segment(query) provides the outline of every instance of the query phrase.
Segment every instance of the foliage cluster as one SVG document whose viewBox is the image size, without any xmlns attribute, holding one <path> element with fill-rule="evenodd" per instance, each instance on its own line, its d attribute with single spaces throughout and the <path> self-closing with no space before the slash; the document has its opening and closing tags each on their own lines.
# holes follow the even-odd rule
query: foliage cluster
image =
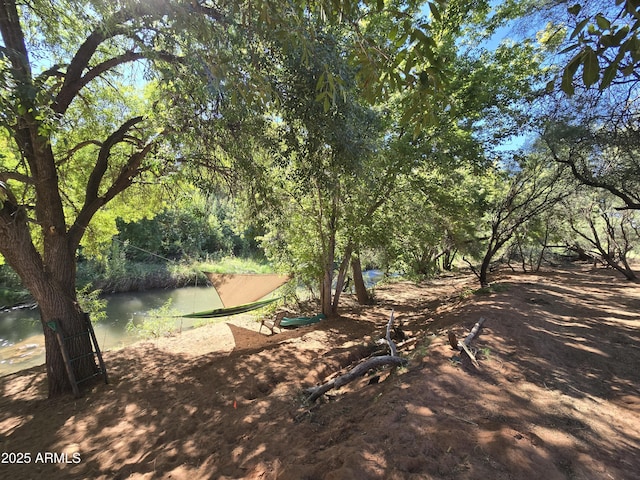
<svg viewBox="0 0 640 480">
<path fill-rule="evenodd" d="M 152 218 L 130 222 L 118 217 L 116 224 L 119 232 L 113 241 L 120 244 L 127 261 L 142 262 L 193 260 L 212 258 L 220 258 L 231 255 L 246 257 L 259 255 L 256 242 L 250 229 L 237 234 L 232 219 L 233 212 L 227 201 L 216 198 L 208 198 L 195 194 L 187 199 L 177 203 L 171 208 L 166 208 Z"/>
<path fill-rule="evenodd" d="M 144 339 L 160 338 L 173 335 L 181 329 L 179 322 L 176 318 L 180 313 L 171 306 L 172 301 L 170 299 L 159 308 L 150 310 L 143 316 L 133 317 L 127 324 L 127 331 L 131 332 Z"/>
</svg>

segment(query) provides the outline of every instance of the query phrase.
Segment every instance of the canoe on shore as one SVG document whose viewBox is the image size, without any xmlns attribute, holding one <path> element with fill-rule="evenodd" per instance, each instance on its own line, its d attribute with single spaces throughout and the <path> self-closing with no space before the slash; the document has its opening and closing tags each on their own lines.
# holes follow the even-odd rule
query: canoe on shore
<svg viewBox="0 0 640 480">
<path fill-rule="evenodd" d="M 294 317 L 292 318 L 288 317 L 284 317 L 279 325 L 284 328 L 290 328 L 302 326 L 317 323 L 321 320 L 326 318 L 324 314 L 320 314 L 310 317 Z"/>
</svg>

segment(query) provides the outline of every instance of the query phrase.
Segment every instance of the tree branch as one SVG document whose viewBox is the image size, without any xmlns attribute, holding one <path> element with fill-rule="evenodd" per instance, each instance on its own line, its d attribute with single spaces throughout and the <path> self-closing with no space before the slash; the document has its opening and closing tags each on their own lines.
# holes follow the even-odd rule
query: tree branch
<svg viewBox="0 0 640 480">
<path fill-rule="evenodd" d="M 108 166 L 108 162 L 112 149 L 115 145 L 123 140 L 127 132 L 135 125 L 142 121 L 143 117 L 139 116 L 131 119 L 126 122 L 117 130 L 110 135 L 101 146 L 95 166 L 88 180 L 86 190 L 86 202 L 90 202 L 94 200 L 98 197 L 98 190 Z"/>
<path fill-rule="evenodd" d="M 92 145 L 99 147 L 102 147 L 103 143 L 97 140 L 88 140 L 81 142 L 76 145 L 68 151 L 66 156 L 56 162 L 56 166 L 60 166 L 70 159 L 74 154 L 83 148 Z"/>
<path fill-rule="evenodd" d="M 27 175 L 16 172 L 0 171 L 0 181 L 15 180 L 24 183 L 29 184 L 33 184 L 34 182 L 33 178 Z"/>
<path fill-rule="evenodd" d="M 0 31 L 5 47 L 4 52 L 7 53 L 17 77 L 20 81 L 27 83 L 31 81 L 31 71 L 29 63 L 29 59 L 24 36 L 15 0 L 5 0 L 0 5 Z"/>
<path fill-rule="evenodd" d="M 305 392 L 309 394 L 307 401 L 311 403 L 318 399 L 318 398 L 331 389 L 338 388 L 366 374 L 369 370 L 388 365 L 395 366 L 407 365 L 407 360 L 398 356 L 395 345 L 390 336 L 391 327 L 394 321 L 393 309 L 386 329 L 386 341 L 389 346 L 391 354 L 383 356 L 372 357 L 358 365 L 345 374 L 338 377 L 322 385 L 306 389 Z"/>
<path fill-rule="evenodd" d="M 140 167 L 143 161 L 155 145 L 154 141 L 149 142 L 140 150 L 132 154 L 126 163 L 121 169 L 117 177 L 107 189 L 105 195 L 99 196 L 99 190 L 108 166 L 109 159 L 113 146 L 128 139 L 127 132 L 134 126 L 142 121 L 143 117 L 138 116 L 131 119 L 126 122 L 116 131 L 112 133 L 102 145 L 94 168 L 87 183 L 84 205 L 81 209 L 73 225 L 69 230 L 69 235 L 73 246 L 77 246 L 92 218 L 99 209 L 132 184 L 133 178 L 142 171 Z"/>
<path fill-rule="evenodd" d="M 149 1 L 136 5 L 129 9 L 121 9 L 110 18 L 104 20 L 86 39 L 78 50 L 68 66 L 63 85 L 57 95 L 52 107 L 55 113 L 64 113 L 82 88 L 99 75 L 121 64 L 145 58 L 150 58 L 154 56 L 171 60 L 177 58 L 168 53 L 151 52 L 147 53 L 128 51 L 121 55 L 105 61 L 90 69 L 83 75 L 89 66 L 91 59 L 101 44 L 107 40 L 127 33 L 123 27 L 127 22 L 137 19 L 144 18 L 148 20 L 159 19 L 185 7 L 191 12 L 200 13 L 220 22 L 224 18 L 222 14 L 213 8 L 204 6 L 195 1 L 176 5 L 169 2 Z"/>
</svg>

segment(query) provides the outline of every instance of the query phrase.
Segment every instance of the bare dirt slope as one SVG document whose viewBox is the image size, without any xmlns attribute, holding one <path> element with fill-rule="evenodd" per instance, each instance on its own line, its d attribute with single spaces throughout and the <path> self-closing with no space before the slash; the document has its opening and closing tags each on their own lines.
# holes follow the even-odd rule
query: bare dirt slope
<svg viewBox="0 0 640 480">
<path fill-rule="evenodd" d="M 106 354 L 111 383 L 94 385 L 81 399 L 46 400 L 44 369 L 36 368 L 0 379 L 0 478 L 200 479 L 637 479 L 640 466 L 640 286 L 623 281 L 609 271 L 580 266 L 553 273 L 523 274 L 502 273 L 496 280 L 500 291 L 482 295 L 471 294 L 474 278 L 452 277 L 421 284 L 399 283 L 376 288 L 377 305 L 363 308 L 347 304 L 341 318 L 268 337 L 253 322 L 221 323 Z M 352 383 L 313 406 L 305 405 L 302 387 L 319 384 L 365 355 L 372 341 L 382 336 L 392 307 L 408 335 L 420 338 L 416 349 L 400 353 L 410 359 L 409 367 L 380 375 L 376 384 L 368 376 Z M 480 364 L 479 371 L 449 346 L 446 333 L 449 328 L 462 338 L 481 316 L 487 320 L 474 344 Z M 30 453 L 30 461 L 17 465 L 18 456 L 6 453 Z M 44 452 L 59 454 L 45 463 Z"/>
</svg>

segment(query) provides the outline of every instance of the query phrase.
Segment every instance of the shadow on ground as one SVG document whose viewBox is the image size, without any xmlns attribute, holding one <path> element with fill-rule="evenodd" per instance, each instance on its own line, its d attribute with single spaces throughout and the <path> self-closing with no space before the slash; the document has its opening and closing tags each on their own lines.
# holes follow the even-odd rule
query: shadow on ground
<svg viewBox="0 0 640 480">
<path fill-rule="evenodd" d="M 509 288 L 489 295 L 464 295 L 474 280 L 447 279 L 419 285 L 398 283 L 376 289 L 377 305 L 343 312 L 342 318 L 269 337 L 230 322 L 219 327 L 229 329 L 234 341 L 233 351 L 201 354 L 170 352 L 151 343 L 107 354 L 111 385 L 95 384 L 81 399 L 46 400 L 43 368 L 37 368 L 0 379 L 0 451 L 31 453 L 30 464 L 2 464 L 4 478 L 181 479 L 504 479 L 633 478 L 640 469 L 639 332 L 640 288 L 617 279 L 608 272 L 577 269 L 538 275 L 503 274 L 499 280 Z M 366 355 L 373 340 L 382 335 L 392 307 L 406 332 L 420 339 L 416 348 L 402 352 L 410 361 L 409 366 L 382 376 L 378 384 L 366 376 L 312 406 L 304 403 L 303 387 L 322 383 Z M 447 344 L 447 328 L 462 338 L 483 315 L 488 320 L 474 343 L 481 369 L 475 369 Z M 69 463 L 41 464 L 33 461 L 38 452 L 68 453 Z M 80 463 L 73 464 L 73 453 L 79 453 Z"/>
</svg>

